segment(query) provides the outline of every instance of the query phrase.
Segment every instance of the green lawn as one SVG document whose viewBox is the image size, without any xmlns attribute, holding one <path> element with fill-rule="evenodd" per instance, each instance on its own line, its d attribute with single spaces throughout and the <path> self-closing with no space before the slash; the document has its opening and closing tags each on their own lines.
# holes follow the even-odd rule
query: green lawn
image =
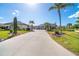
<svg viewBox="0 0 79 59">
<path fill-rule="evenodd" d="M 9 31 L 0 31 L 0 37 L 1 39 L 5 39 L 9 37 L 9 33 L 8 35 Z"/>
<path fill-rule="evenodd" d="M 66 31 L 63 33 L 65 33 L 62 37 L 52 36 L 53 39 L 66 48 L 78 55 L 79 55 L 79 33 L 75 32 L 70 32 Z M 52 32 L 49 32 L 50 35 Z"/>
<path fill-rule="evenodd" d="M 9 31 L 7 30 L 1 30 L 0 33 L 0 38 L 3 39 L 7 39 L 9 36 Z M 18 35 L 28 32 L 30 31 L 20 30 L 18 31 Z"/>
</svg>

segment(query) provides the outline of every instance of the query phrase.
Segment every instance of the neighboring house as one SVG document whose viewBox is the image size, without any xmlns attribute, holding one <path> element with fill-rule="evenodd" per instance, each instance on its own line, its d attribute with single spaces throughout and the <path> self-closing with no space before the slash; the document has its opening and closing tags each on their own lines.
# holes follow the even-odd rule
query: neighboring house
<svg viewBox="0 0 79 59">
<path fill-rule="evenodd" d="M 23 25 L 18 25 L 18 27 L 20 30 L 24 29 L 25 30 L 30 26 L 26 25 L 21 24 Z"/>
<path fill-rule="evenodd" d="M 40 24 L 42 25 L 35 26 L 35 29 L 41 29 L 43 30 L 47 27 L 43 24 Z M 49 28 L 50 26 L 52 30 L 53 29 L 54 29 L 58 26 L 55 24 L 50 24 Z"/>
<path fill-rule="evenodd" d="M 9 25 L 4 25 L 4 27 L 6 30 L 10 30 L 11 28 L 11 26 Z"/>
<path fill-rule="evenodd" d="M 38 25 L 40 26 L 36 26 L 33 28 L 43 30 L 44 28 L 44 26 Z"/>
<path fill-rule="evenodd" d="M 1 25 L 0 28 L 8 30 L 12 30 L 13 28 L 12 22 L 8 23 L 6 23 Z M 18 20 L 17 25 L 18 29 L 22 30 L 22 29 L 26 30 L 28 27 L 28 25 L 19 21 Z"/>
<path fill-rule="evenodd" d="M 1 29 L 5 29 L 8 30 L 12 27 L 9 25 L 4 25 L 4 24 L 0 26 Z"/>
<path fill-rule="evenodd" d="M 18 28 L 22 30 L 22 29 L 26 30 L 29 26 L 26 24 L 19 21 L 17 23 Z"/>
</svg>

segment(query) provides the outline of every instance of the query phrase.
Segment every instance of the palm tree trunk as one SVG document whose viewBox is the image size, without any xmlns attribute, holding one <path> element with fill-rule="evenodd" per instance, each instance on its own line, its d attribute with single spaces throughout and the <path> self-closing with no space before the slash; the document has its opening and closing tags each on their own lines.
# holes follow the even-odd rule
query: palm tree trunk
<svg viewBox="0 0 79 59">
<path fill-rule="evenodd" d="M 61 16 L 60 9 L 58 9 L 59 20 L 60 24 L 59 28 L 61 33 L 62 33 L 61 21 Z"/>
</svg>

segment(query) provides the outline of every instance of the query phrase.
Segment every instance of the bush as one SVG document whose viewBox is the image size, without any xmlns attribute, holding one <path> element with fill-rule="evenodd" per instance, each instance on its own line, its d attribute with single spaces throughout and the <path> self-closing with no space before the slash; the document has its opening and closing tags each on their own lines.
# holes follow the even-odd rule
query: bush
<svg viewBox="0 0 79 59">
<path fill-rule="evenodd" d="M 69 29 L 66 31 L 72 31 L 73 33 L 74 29 Z"/>
</svg>

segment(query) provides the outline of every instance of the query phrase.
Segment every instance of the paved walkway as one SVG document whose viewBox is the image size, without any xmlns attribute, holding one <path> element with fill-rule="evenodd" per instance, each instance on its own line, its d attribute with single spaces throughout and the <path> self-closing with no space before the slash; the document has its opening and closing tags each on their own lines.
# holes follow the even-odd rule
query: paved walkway
<svg viewBox="0 0 79 59">
<path fill-rule="evenodd" d="M 0 55 L 11 56 L 74 56 L 74 54 L 70 52 L 58 44 L 53 40 L 51 39 L 49 35 L 48 35 L 46 31 L 42 30 L 37 30 L 34 32 L 26 33 L 22 35 L 12 38 L 0 43 Z"/>
</svg>

